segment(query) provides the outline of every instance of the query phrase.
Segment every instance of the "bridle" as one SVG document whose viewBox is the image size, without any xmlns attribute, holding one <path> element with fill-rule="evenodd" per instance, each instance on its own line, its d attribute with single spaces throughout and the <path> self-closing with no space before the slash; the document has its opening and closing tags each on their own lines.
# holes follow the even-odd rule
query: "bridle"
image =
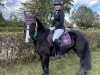
<svg viewBox="0 0 100 75">
<path fill-rule="evenodd" d="M 45 34 L 40 37 L 36 38 L 38 30 L 38 26 L 39 27 L 37 22 L 35 22 L 36 26 L 35 24 L 35 32 L 32 38 L 34 38 L 33 41 L 38 40 L 44 37 L 49 34 L 49 32 Z M 24 29 L 30 31 L 32 30 L 29 29 Z"/>
<path fill-rule="evenodd" d="M 26 25 L 29 25 L 30 26 L 34 22 L 35 23 L 35 31 L 34 31 L 34 34 L 32 35 L 33 40 L 37 40 L 43 38 L 45 35 L 47 35 L 48 33 L 45 34 L 44 32 L 44 35 L 42 35 L 41 37 L 38 37 L 36 38 L 39 26 L 36 20 L 34 21 L 34 20 L 27 17 L 27 14 L 24 12 L 25 18 L 26 18 L 25 22 L 26 22 Z M 25 31 L 28 30 L 28 31 L 31 31 L 30 29 L 27 29 L 28 28 L 24 29 Z M 27 22 L 31 21 L 31 24 Z M 35 15 L 33 15 L 33 17 L 36 16 L 36 14 Z M 27 19 L 28 18 L 28 19 Z M 28 24 L 27 23 L 28 23 Z"/>
<path fill-rule="evenodd" d="M 36 21 L 35 29 L 35 33 L 33 37 L 34 39 L 37 35 L 38 25 Z"/>
<path fill-rule="evenodd" d="M 38 24 L 39 23 L 35 22 L 36 26 L 35 24 L 35 32 L 32 38 L 35 38 L 37 36 Z M 26 30 L 30 31 L 32 30 L 25 28 L 27 29 L 23 29 Z"/>
</svg>

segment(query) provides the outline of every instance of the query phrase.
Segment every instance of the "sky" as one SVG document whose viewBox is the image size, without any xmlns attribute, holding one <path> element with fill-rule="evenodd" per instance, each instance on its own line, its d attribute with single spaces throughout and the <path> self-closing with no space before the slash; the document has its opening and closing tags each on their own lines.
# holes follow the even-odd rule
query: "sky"
<svg viewBox="0 0 100 75">
<path fill-rule="evenodd" d="M 20 13 L 19 9 L 20 11 L 21 3 L 24 3 L 28 0 L 2 0 L 3 2 L 2 3 L 6 6 L 4 7 L 0 6 L 0 10 L 1 10 L 5 19 L 9 19 L 11 12 L 14 12 L 16 16 L 17 15 Z"/>
<path fill-rule="evenodd" d="M 76 3 L 75 5 L 77 5 L 79 4 L 79 1 L 81 1 L 81 4 L 86 5 L 88 7 L 89 7 L 94 11 L 100 14 L 100 0 L 77 0 L 75 1 L 77 2 L 78 1 L 78 4 Z"/>
<path fill-rule="evenodd" d="M 23 3 L 29 0 L 3 0 L 2 4 L 3 2 L 5 5 L 5 7 L 0 6 L 0 9 L 3 13 L 3 15 L 5 19 L 9 19 L 9 18 L 11 12 L 15 12 L 16 16 L 17 15 L 19 14 L 17 13 L 19 9 L 21 6 L 21 1 Z M 75 9 L 82 5 L 84 5 L 92 9 L 93 11 L 98 13 L 99 15 L 100 13 L 100 0 L 74 0 L 73 5 L 73 7 L 71 7 L 71 11 L 70 12 Z M 70 16 L 66 15 L 66 18 L 69 22 L 69 17 Z M 16 11 L 17 11 L 17 12 L 16 13 Z"/>
<path fill-rule="evenodd" d="M 79 6 L 84 5 L 92 9 L 93 11 L 98 13 L 99 15 L 100 13 L 100 0 L 74 0 L 73 5 L 73 7 L 71 7 L 71 11 L 70 12 L 74 11 L 73 10 L 78 8 Z M 68 22 L 70 22 L 69 17 L 67 14 L 66 17 L 64 18 L 66 18 Z"/>
</svg>

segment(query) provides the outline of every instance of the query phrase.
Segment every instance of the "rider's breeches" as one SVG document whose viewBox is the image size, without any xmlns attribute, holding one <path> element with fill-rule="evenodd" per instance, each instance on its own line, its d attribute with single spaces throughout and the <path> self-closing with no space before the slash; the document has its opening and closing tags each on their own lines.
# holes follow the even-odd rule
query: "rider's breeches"
<svg viewBox="0 0 100 75">
<path fill-rule="evenodd" d="M 53 38 L 53 42 L 54 42 L 56 38 L 58 40 L 60 36 L 64 33 L 64 29 L 57 29 L 54 31 Z"/>
</svg>

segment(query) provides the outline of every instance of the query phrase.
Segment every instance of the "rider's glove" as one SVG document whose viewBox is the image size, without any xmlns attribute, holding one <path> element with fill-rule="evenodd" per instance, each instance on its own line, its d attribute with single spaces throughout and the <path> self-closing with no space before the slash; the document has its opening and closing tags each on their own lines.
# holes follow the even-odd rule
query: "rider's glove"
<svg viewBox="0 0 100 75">
<path fill-rule="evenodd" d="M 56 28 L 54 27 L 53 27 L 48 28 L 52 31 Z"/>
</svg>

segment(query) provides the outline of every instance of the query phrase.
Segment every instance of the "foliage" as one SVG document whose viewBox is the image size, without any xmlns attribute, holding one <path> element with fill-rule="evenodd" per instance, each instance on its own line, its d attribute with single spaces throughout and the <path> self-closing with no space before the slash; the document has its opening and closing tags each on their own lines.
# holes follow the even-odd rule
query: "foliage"
<svg viewBox="0 0 100 75">
<path fill-rule="evenodd" d="M 1 32 L 0 35 L 1 35 L 0 38 L 0 60 L 1 58 L 8 59 L 14 59 L 15 60 L 16 59 L 18 61 L 22 60 L 25 61 L 31 60 L 30 56 L 31 57 L 36 57 L 36 54 L 34 54 L 34 50 L 32 41 L 32 39 L 30 43 L 26 44 L 24 41 L 24 31 L 22 32 L 23 31 L 19 32 Z M 81 32 L 84 32 L 84 35 L 85 33 L 87 40 L 88 38 L 89 44 L 91 51 L 93 51 L 97 48 L 100 48 L 100 30 L 88 30 L 84 31 Z"/>
<path fill-rule="evenodd" d="M 89 42 L 90 48 L 90 49 L 94 50 L 96 48 L 100 48 L 100 30 L 85 30 L 87 31 L 81 31 L 84 32 L 84 33 L 86 36 Z"/>
<path fill-rule="evenodd" d="M 10 16 L 9 20 L 5 20 L 2 15 L 2 13 L 0 13 L 0 27 L 23 27 L 24 24 L 22 19 L 18 19 L 18 17 L 13 14 L 15 13 L 11 13 Z"/>
<path fill-rule="evenodd" d="M 26 10 L 34 11 L 34 12 L 38 10 L 40 14 L 39 18 L 41 18 L 39 19 L 43 21 L 42 22 L 46 24 L 49 24 L 53 21 L 51 21 L 53 16 L 54 10 L 53 1 L 51 0 L 29 0 L 29 2 L 25 3 L 23 3 L 23 5 L 25 9 L 23 10 L 27 9 Z M 63 10 L 64 8 L 65 12 L 69 12 L 71 8 L 72 2 L 70 2 L 74 0 L 63 0 Z"/>
<path fill-rule="evenodd" d="M 8 60 L 8 61 L 11 60 L 15 62 L 19 62 L 17 61 L 23 60 L 24 62 L 30 60 L 31 58 L 31 62 L 33 58 L 34 60 L 35 56 L 34 52 L 33 43 L 32 42 L 28 44 L 27 45 L 24 41 L 24 34 L 21 32 L 4 32 L 0 33 L 0 61 L 1 61 L 5 60 L 3 61 Z"/>
<path fill-rule="evenodd" d="M 34 75 L 32 74 L 38 75 L 43 72 L 42 71 L 40 62 L 39 60 L 38 62 L 39 58 L 34 52 L 33 44 L 32 42 L 27 44 L 24 43 L 23 32 L 2 32 L 4 33 L 0 33 L 1 37 L 0 35 L 0 52 L 1 55 L 3 51 L 1 51 L 1 50 L 5 50 L 5 53 L 9 53 L 7 54 L 6 54 L 8 57 L 8 59 L 3 61 L 0 60 L 0 74 L 3 75 L 17 75 L 15 74 L 20 75 Z M 73 54 L 73 52 L 70 53 L 63 56 L 62 55 L 62 59 L 56 61 L 52 60 L 50 62 L 50 74 L 53 75 L 62 75 L 60 74 L 64 75 L 68 74 L 69 75 L 74 75 L 76 74 L 79 67 L 79 58 L 75 55 L 77 54 Z M 99 61 L 100 55 L 100 30 L 85 30 L 87 31 L 82 31 L 87 37 L 89 41 L 90 45 L 90 48 L 93 50 L 90 52 L 94 52 L 92 54 L 92 64 L 93 68 L 92 71 L 89 72 L 89 75 L 99 75 L 100 67 L 99 69 L 100 65 L 100 59 Z M 29 63 L 26 65 L 24 64 Z M 9 56 L 10 54 L 12 56 Z M 6 45 L 7 47 L 4 46 Z M 99 39 L 99 43 L 98 41 Z M 4 57 L 3 55 L 2 57 Z M 16 64 L 17 62 L 17 66 Z"/>
<path fill-rule="evenodd" d="M 23 27 L 24 24 L 22 19 L 18 19 L 18 17 L 13 14 L 15 13 L 11 13 L 10 16 L 9 20 L 6 21 L 6 27 Z"/>
<path fill-rule="evenodd" d="M 0 27 L 3 26 L 5 26 L 5 22 L 6 23 L 2 15 L 2 13 L 0 13 Z"/>
<path fill-rule="evenodd" d="M 18 17 L 13 14 L 15 13 L 11 13 L 10 16 L 9 20 L 7 22 L 7 26 L 10 27 L 23 27 L 24 24 L 23 23 L 22 19 L 18 19 Z"/>
<path fill-rule="evenodd" d="M 72 12 L 72 14 L 70 18 L 75 24 L 76 22 L 76 26 L 77 25 L 80 27 L 87 27 L 85 28 L 94 27 L 98 27 L 98 23 L 100 26 L 100 21 L 99 23 L 100 19 L 100 15 L 99 15 L 95 12 L 91 11 L 93 10 L 87 7 L 82 5 L 83 6 L 81 6 Z"/>
<path fill-rule="evenodd" d="M 0 27 L 0 32 L 3 32 L 1 33 L 6 32 L 23 32 L 24 28 L 25 27 L 18 27 L 12 26 L 12 27 L 8 25 L 7 27 Z"/>
<path fill-rule="evenodd" d="M 100 15 L 95 12 L 94 15 L 96 19 L 95 20 L 93 23 L 93 27 L 96 27 L 100 29 Z"/>
</svg>

